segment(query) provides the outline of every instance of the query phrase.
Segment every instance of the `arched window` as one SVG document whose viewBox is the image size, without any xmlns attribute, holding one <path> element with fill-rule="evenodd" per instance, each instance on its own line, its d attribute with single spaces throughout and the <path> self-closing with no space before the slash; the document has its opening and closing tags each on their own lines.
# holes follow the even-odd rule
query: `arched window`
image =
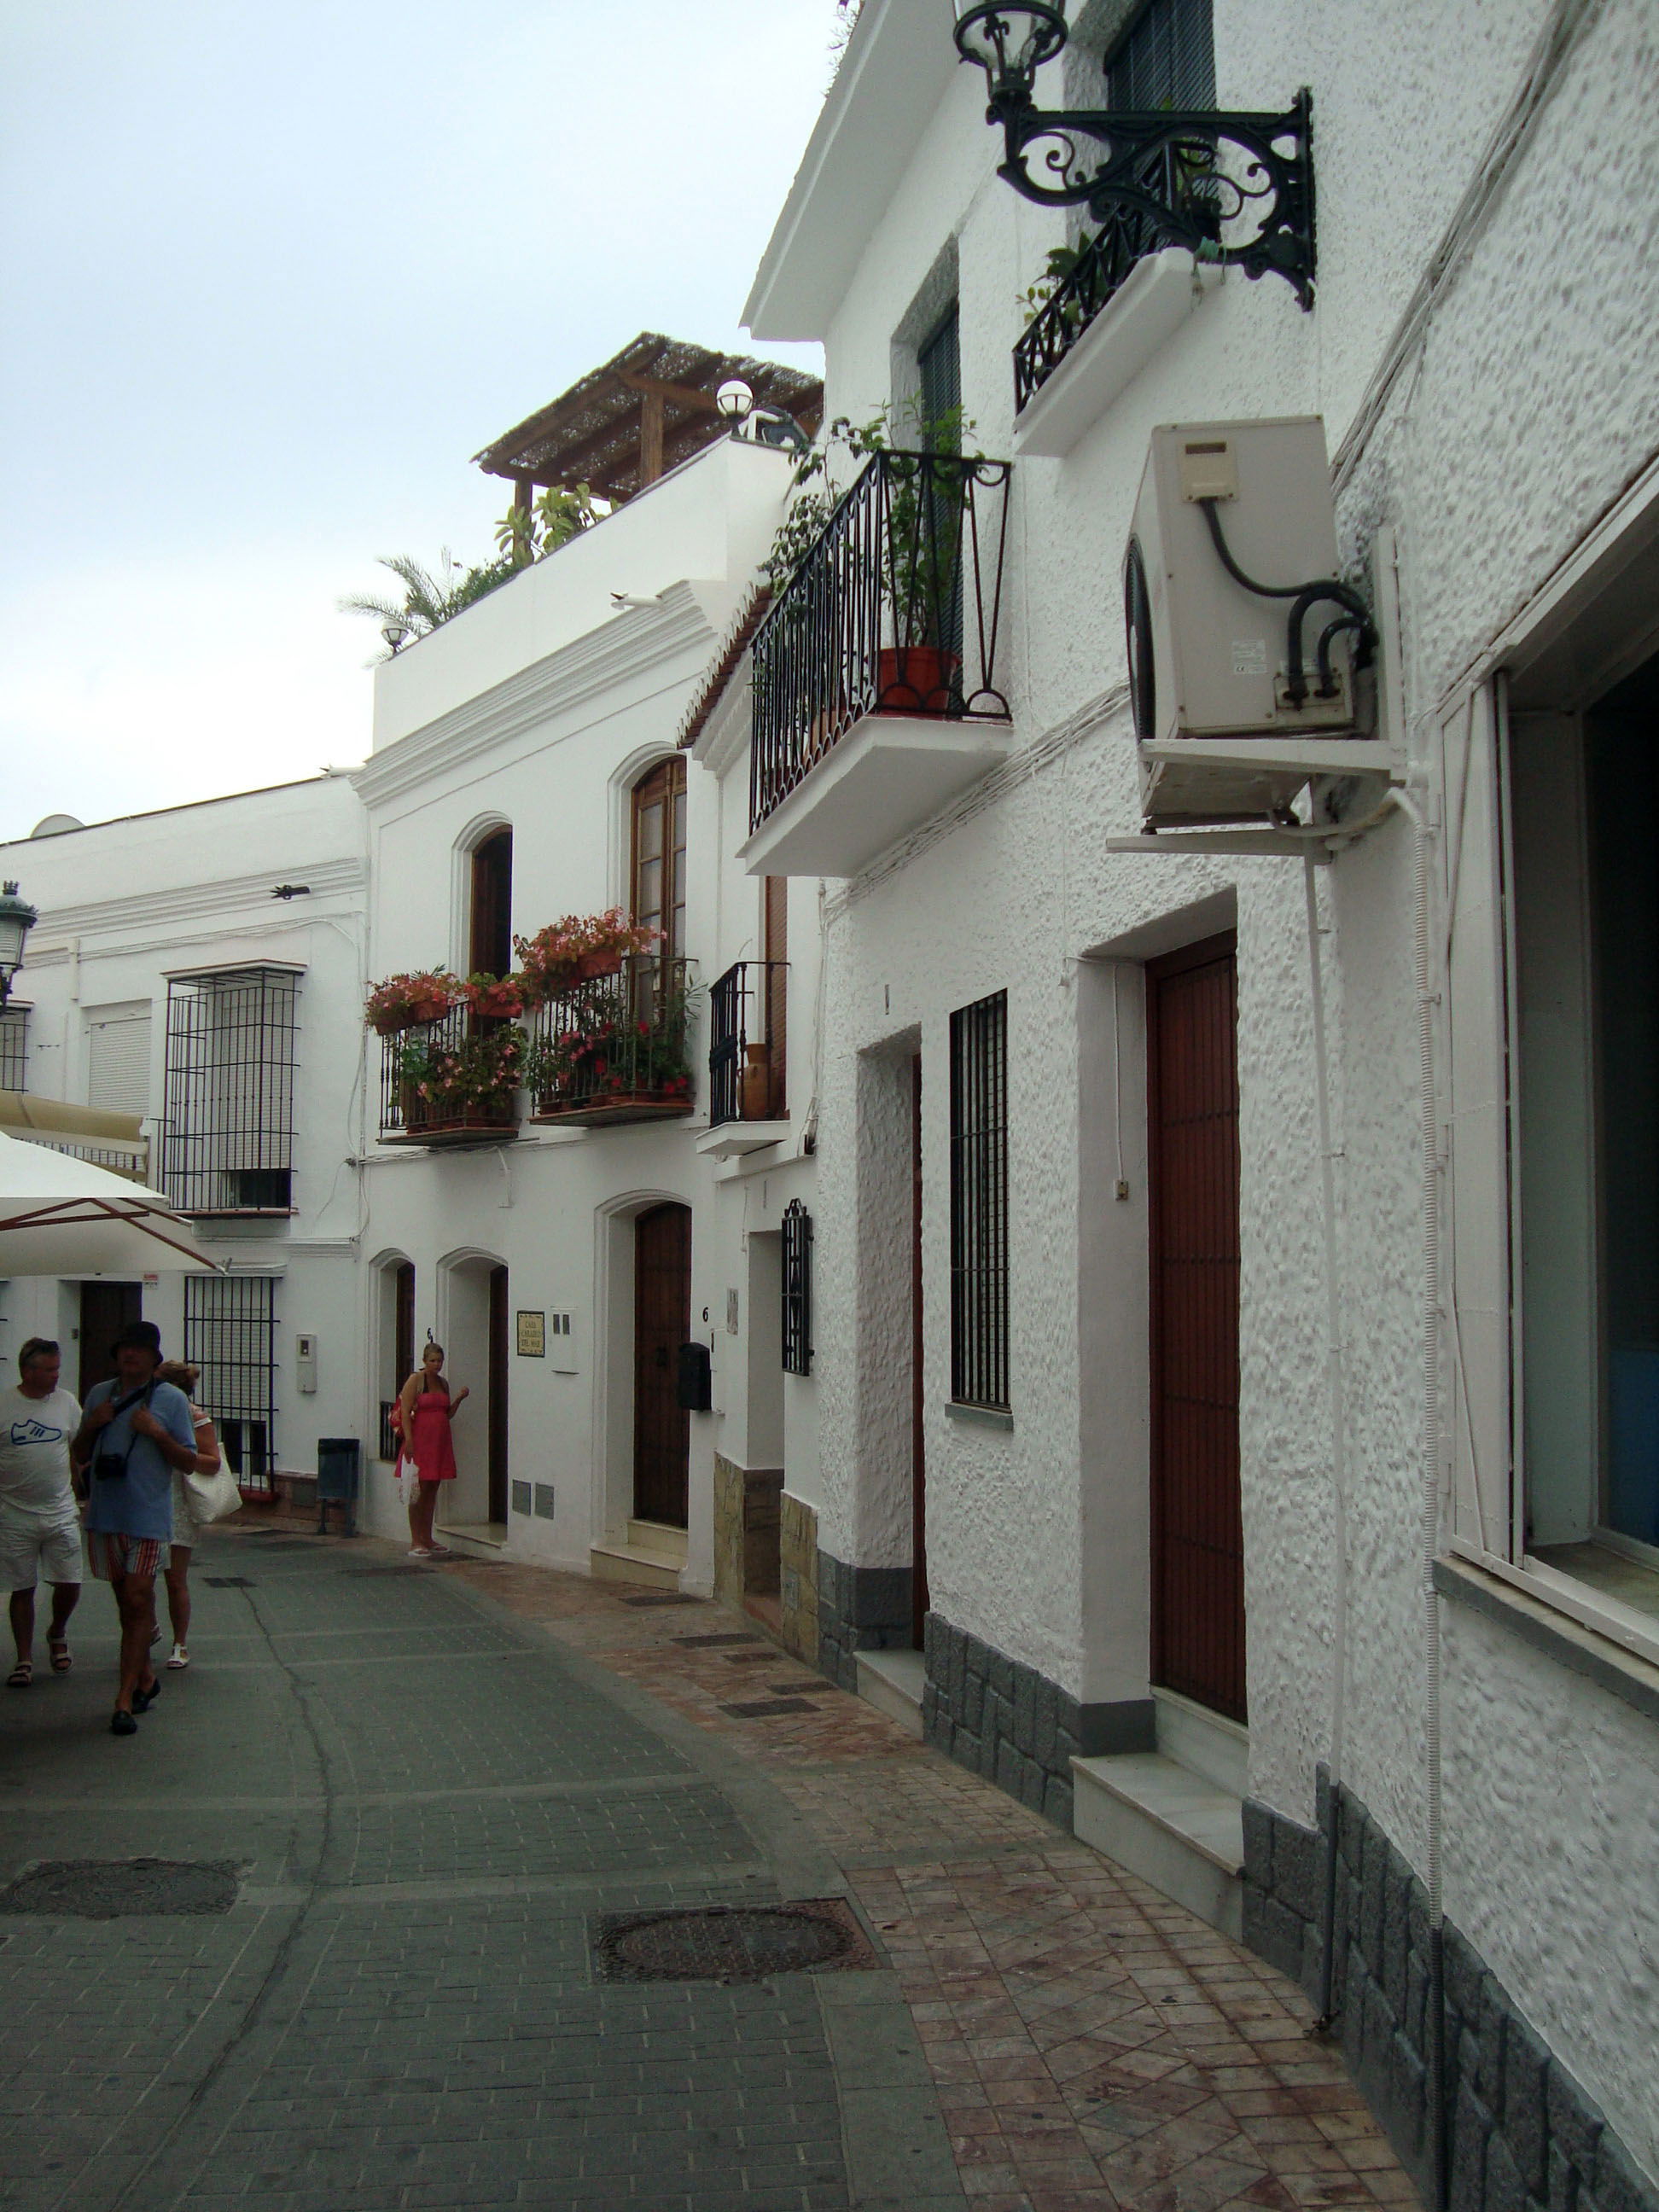
<svg viewBox="0 0 1659 2212">
<path fill-rule="evenodd" d="M 507 974 L 513 964 L 512 924 L 512 879 L 513 831 L 505 827 L 485 836 L 471 852 L 470 920 L 467 957 L 469 972 L 500 976 Z"/>
<path fill-rule="evenodd" d="M 686 799 L 684 760 L 676 754 L 653 766 L 635 786 L 632 795 L 632 909 L 636 922 L 663 931 L 662 954 L 668 958 L 684 957 L 685 896 Z"/>
</svg>

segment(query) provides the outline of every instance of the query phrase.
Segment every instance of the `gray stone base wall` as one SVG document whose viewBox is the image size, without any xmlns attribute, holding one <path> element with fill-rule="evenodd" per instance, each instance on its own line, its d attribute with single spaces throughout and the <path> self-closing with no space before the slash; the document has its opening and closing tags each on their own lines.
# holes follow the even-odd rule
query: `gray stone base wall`
<svg viewBox="0 0 1659 2212">
<path fill-rule="evenodd" d="M 923 1723 L 927 1741 L 1069 1830 L 1073 1816 L 1072 1758 L 1106 1752 L 1152 1749 L 1155 1742 L 1154 1711 L 1151 1699 L 1085 1705 L 1030 1666 L 1012 1659 L 931 1611 L 926 1622 Z"/>
<path fill-rule="evenodd" d="M 1586 2093 L 1534 2030 L 1474 1948 L 1449 1921 L 1443 1925 L 1443 2106 L 1449 2212 L 1659 2212 L 1659 2191 L 1642 2172 Z M 1436 2195 L 1429 2113 L 1433 2017 L 1432 1956 L 1425 1887 L 1359 1800 L 1343 1789 L 1336 1796 L 1335 2032 L 1358 2082 L 1428 2204 Z M 1316 1832 L 1251 1802 L 1245 1802 L 1245 1941 L 1318 2000 L 1327 1838 L 1332 1828 L 1330 1793 L 1322 1770 Z"/>
<path fill-rule="evenodd" d="M 856 1652 L 861 1650 L 908 1649 L 912 1640 L 911 1569 L 859 1566 L 842 1562 L 820 1548 L 817 1554 L 818 1662 L 821 1671 L 841 1687 L 857 1692 Z"/>
</svg>

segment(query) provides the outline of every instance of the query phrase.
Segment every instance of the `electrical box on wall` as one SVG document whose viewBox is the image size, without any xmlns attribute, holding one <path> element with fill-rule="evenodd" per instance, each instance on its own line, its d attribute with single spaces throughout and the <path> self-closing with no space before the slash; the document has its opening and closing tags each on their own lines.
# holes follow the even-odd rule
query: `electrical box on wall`
<svg viewBox="0 0 1659 2212">
<path fill-rule="evenodd" d="M 546 1318 L 546 1349 L 550 1367 L 555 1373 L 573 1374 L 579 1370 L 573 1332 L 573 1315 L 569 1310 L 549 1310 Z"/>
<path fill-rule="evenodd" d="M 314 1394 L 318 1388 L 317 1364 L 318 1340 L 315 1334 L 301 1332 L 295 1336 L 295 1378 L 298 1389 L 302 1393 Z"/>
<path fill-rule="evenodd" d="M 1161 427 L 1153 432 L 1125 556 L 1123 581 L 1132 700 L 1144 811 L 1152 823 L 1255 821 L 1278 815 L 1311 779 L 1389 771 L 1391 750 L 1376 738 L 1374 686 L 1368 672 L 1376 635 L 1364 599 L 1338 577 L 1334 508 L 1322 419 L 1309 417 Z"/>
</svg>

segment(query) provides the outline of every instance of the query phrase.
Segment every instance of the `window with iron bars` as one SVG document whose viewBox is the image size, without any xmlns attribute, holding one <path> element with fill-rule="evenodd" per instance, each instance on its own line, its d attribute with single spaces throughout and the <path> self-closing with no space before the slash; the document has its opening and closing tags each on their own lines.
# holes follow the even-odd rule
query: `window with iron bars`
<svg viewBox="0 0 1659 2212">
<path fill-rule="evenodd" d="M 0 1090 L 22 1092 L 26 1087 L 27 1028 L 31 1006 L 15 1001 L 0 1009 Z"/>
<path fill-rule="evenodd" d="M 181 1212 L 198 1216 L 286 1214 L 292 1211 L 293 1108 L 298 975 L 289 969 L 258 966 L 169 979 L 167 1002 L 166 1084 L 162 1142 L 162 1188 Z"/>
<path fill-rule="evenodd" d="M 185 1280 L 185 1359 L 202 1370 L 196 1399 L 215 1419 L 225 1461 L 244 1489 L 270 1491 L 276 1460 L 276 1346 L 277 1277 L 187 1275 Z"/>
<path fill-rule="evenodd" d="M 812 1219 L 799 1200 L 794 1200 L 784 1211 L 781 1224 L 782 1341 L 782 1368 L 787 1372 L 805 1376 L 810 1373 L 813 1351 L 811 1338 L 811 1269 L 813 1232 Z"/>
<path fill-rule="evenodd" d="M 957 1403 L 1006 1411 L 1009 1405 L 1008 1291 L 1009 1240 L 1006 1094 L 1006 994 L 1000 992 L 951 1013 L 950 1030 L 950 1142 L 951 1397 Z"/>
</svg>

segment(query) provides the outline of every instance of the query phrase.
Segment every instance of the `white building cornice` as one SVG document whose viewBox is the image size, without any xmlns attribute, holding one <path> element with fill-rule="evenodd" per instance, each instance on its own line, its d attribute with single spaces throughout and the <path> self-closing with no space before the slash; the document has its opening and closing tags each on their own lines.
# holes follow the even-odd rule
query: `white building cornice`
<svg viewBox="0 0 1659 2212">
<path fill-rule="evenodd" d="M 696 648 L 708 649 L 718 635 L 696 585 L 680 581 L 664 592 L 653 609 L 630 609 L 588 635 L 477 695 L 386 747 L 352 775 L 352 781 L 365 805 L 374 805 L 426 783 L 438 769 L 449 769 L 509 742 L 597 696 L 670 664 Z M 726 586 L 712 585 L 708 589 L 725 592 Z"/>
<path fill-rule="evenodd" d="M 172 923 L 220 919 L 235 911 L 251 909 L 261 915 L 266 931 L 270 927 L 273 869 L 257 873 L 68 905 L 44 907 L 28 947 L 28 966 L 48 964 L 53 957 L 67 957 L 69 939 L 107 935 L 119 937 L 124 949 L 134 949 L 134 940 L 143 933 Z M 361 859 L 304 864 L 310 900 L 321 900 L 363 891 L 367 876 Z M 303 917 L 296 916 L 290 927 L 303 926 Z"/>
</svg>

